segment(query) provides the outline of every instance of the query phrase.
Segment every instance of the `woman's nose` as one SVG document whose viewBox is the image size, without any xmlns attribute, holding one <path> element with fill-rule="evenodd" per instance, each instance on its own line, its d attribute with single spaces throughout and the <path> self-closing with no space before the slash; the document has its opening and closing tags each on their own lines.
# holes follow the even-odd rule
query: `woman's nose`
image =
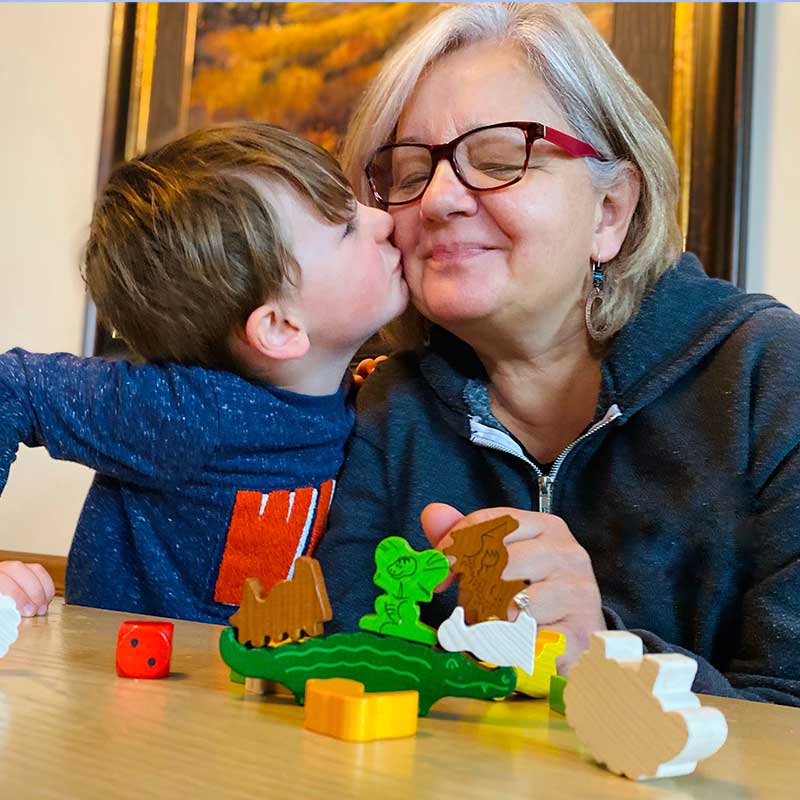
<svg viewBox="0 0 800 800">
<path fill-rule="evenodd" d="M 433 175 L 421 198 L 420 210 L 422 215 L 434 219 L 444 219 L 453 214 L 463 213 L 467 214 L 474 213 L 477 207 L 477 202 L 474 192 L 461 183 L 448 160 L 443 158 L 438 162 Z"/>
</svg>

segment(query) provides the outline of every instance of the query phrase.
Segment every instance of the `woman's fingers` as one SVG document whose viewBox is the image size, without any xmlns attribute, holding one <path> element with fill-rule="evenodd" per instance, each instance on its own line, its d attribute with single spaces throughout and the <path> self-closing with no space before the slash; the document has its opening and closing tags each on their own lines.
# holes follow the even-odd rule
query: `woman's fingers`
<svg viewBox="0 0 800 800">
<path fill-rule="evenodd" d="M 538 626 L 543 628 L 551 626 L 564 619 L 567 609 L 563 592 L 554 582 L 543 581 L 529 586 L 524 590 L 528 598 L 528 605 L 526 610 L 536 621 Z"/>
<path fill-rule="evenodd" d="M 556 571 L 558 563 L 557 554 L 539 538 L 523 541 L 513 542 L 507 546 L 508 562 L 501 576 L 504 581 L 523 580 L 533 583 L 544 580 L 550 576 Z"/>
<path fill-rule="evenodd" d="M 536 538 L 546 533 L 551 540 L 555 538 L 573 538 L 566 524 L 562 519 L 553 515 L 536 512 L 515 510 L 513 515 L 519 523 L 519 527 L 504 538 L 504 543 L 507 545 Z"/>
</svg>

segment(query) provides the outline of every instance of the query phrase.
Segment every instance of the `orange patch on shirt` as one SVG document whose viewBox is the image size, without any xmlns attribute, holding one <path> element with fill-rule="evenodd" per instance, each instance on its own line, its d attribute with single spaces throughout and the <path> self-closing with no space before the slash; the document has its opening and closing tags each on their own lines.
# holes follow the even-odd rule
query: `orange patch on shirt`
<svg viewBox="0 0 800 800">
<path fill-rule="evenodd" d="M 294 490 L 294 500 L 290 507 L 291 491 L 278 490 L 268 493 L 265 504 L 262 492 L 238 491 L 232 514 L 215 589 L 214 601 L 236 605 L 240 604 L 242 587 L 248 577 L 258 577 L 265 591 L 269 591 L 276 582 L 287 577 L 296 556 L 303 555 L 303 551 L 297 552 L 304 533 L 313 521 L 313 527 L 308 536 L 309 540 L 303 550 L 310 555 L 322 535 L 332 494 L 333 480 L 328 480 L 320 486 L 312 508 L 315 492 L 314 487 L 305 487 Z"/>
</svg>

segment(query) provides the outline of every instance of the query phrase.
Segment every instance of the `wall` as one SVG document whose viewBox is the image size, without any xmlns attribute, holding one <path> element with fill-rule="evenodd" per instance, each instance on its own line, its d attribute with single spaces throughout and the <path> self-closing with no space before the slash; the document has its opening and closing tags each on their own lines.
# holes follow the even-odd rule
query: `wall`
<svg viewBox="0 0 800 800">
<path fill-rule="evenodd" d="M 85 238 L 95 191 L 112 4 L 30 4 L 0 4 L 0 176 L 0 352 L 18 345 L 30 350 L 81 352 L 84 329 L 85 298 L 78 270 L 80 250 Z M 91 475 L 84 467 L 51 461 L 44 450 L 22 448 L 0 502 L 0 549 L 66 555 Z"/>
<path fill-rule="evenodd" d="M 800 86 L 797 79 L 800 69 L 800 5 L 785 3 L 758 3 L 756 15 L 756 46 L 752 135 L 751 178 L 747 258 L 747 290 L 771 293 L 800 313 L 800 260 L 797 234 L 800 227 Z"/>
</svg>

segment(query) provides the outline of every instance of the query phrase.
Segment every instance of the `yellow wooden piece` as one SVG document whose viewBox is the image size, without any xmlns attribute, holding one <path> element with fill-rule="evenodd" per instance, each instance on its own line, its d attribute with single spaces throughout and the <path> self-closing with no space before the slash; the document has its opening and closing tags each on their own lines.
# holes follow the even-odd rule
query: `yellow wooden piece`
<svg viewBox="0 0 800 800">
<path fill-rule="evenodd" d="M 557 674 L 556 659 L 565 652 L 566 644 L 566 636 L 562 633 L 546 630 L 540 630 L 537 635 L 535 650 L 535 664 L 533 674 L 527 674 L 518 667 L 514 667 L 517 677 L 516 691 L 520 692 L 532 697 L 541 698 L 548 697 L 551 677 Z"/>
<path fill-rule="evenodd" d="M 365 693 L 363 684 L 349 679 L 334 678 L 330 679 L 311 679 L 306 683 L 304 727 L 308 730 L 342 740 L 364 742 L 373 740 L 414 736 L 417 730 L 419 695 L 417 691 L 405 691 L 382 693 Z"/>
</svg>

